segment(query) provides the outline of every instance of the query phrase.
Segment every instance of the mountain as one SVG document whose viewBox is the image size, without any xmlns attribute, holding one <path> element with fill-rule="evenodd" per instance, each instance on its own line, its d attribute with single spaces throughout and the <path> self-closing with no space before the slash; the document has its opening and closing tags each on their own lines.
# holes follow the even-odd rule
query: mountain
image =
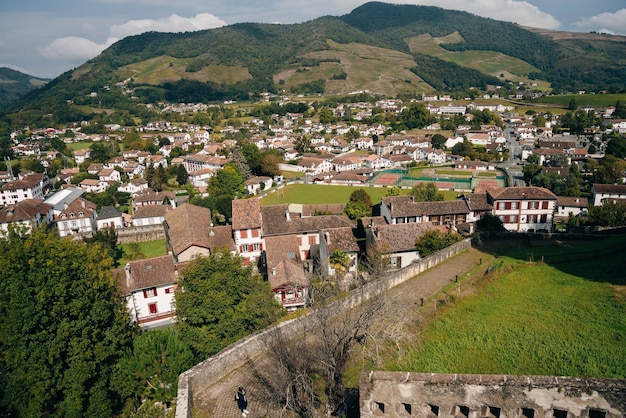
<svg viewBox="0 0 626 418">
<path fill-rule="evenodd" d="M 483 90 L 498 84 L 504 89 L 514 89 L 521 84 L 539 89 L 558 91 L 626 91 L 626 68 L 621 57 L 626 56 L 626 38 L 605 35 L 589 36 L 557 36 L 547 31 L 532 30 L 515 24 L 476 16 L 469 13 L 426 6 L 396 5 L 370 1 L 344 16 L 326 16 L 303 23 L 291 25 L 244 23 L 204 31 L 181 33 L 147 33 L 122 39 L 93 59 L 53 80 L 44 87 L 27 95 L 16 105 L 22 112 L 9 115 L 11 120 L 30 121 L 52 114 L 51 123 L 62 123 L 93 118 L 97 114 L 117 112 L 124 117 L 141 117 L 136 103 L 177 102 L 203 102 L 247 99 L 251 95 L 266 91 L 310 94 L 341 95 L 366 90 L 372 93 L 395 97 L 438 91 L 466 95 L 473 87 Z"/>
<path fill-rule="evenodd" d="M 7 107 L 12 103 L 25 94 L 46 84 L 50 80 L 35 77 L 6 67 L 0 67 L 0 109 Z"/>
</svg>

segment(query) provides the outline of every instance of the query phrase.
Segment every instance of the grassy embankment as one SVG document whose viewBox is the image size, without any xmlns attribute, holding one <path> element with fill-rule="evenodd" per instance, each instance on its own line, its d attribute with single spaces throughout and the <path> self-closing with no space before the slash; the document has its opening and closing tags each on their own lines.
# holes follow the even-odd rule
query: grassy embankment
<svg viewBox="0 0 626 418">
<path fill-rule="evenodd" d="M 437 311 L 436 318 L 421 332 L 419 348 L 410 350 L 401 360 L 389 360 L 385 369 L 417 372 L 580 376 L 626 378 L 626 262 L 618 250 L 626 244 L 626 235 L 600 242 L 576 243 L 572 246 L 531 247 L 523 246 L 504 251 L 504 256 L 497 259 L 500 273 L 496 273 L 476 285 L 478 291 Z"/>
</svg>

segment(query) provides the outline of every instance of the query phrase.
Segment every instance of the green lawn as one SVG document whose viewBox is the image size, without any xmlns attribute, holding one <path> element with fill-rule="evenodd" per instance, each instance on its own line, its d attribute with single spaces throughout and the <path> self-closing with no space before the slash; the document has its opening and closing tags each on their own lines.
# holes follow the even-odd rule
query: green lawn
<svg viewBox="0 0 626 418">
<path fill-rule="evenodd" d="M 503 272 L 483 287 L 480 291 L 442 309 L 437 317 L 421 334 L 422 343 L 419 349 L 409 348 L 409 354 L 400 359 L 387 362 L 386 369 L 418 372 L 535 375 L 583 376 L 626 378 L 626 279 L 623 273 L 626 263 L 617 250 L 626 244 L 626 235 L 605 242 L 542 247 L 536 245 L 519 247 L 498 259 Z M 545 263 L 536 263 L 543 257 Z"/>
<path fill-rule="evenodd" d="M 320 204 L 347 203 L 351 193 L 358 189 L 364 189 L 370 196 L 374 204 L 381 203 L 381 198 L 387 195 L 388 188 L 349 186 L 339 186 L 306 184 L 291 184 L 260 199 L 260 204 L 263 206 L 277 205 L 286 203 L 303 204 Z M 454 200 L 457 197 L 458 193 L 454 191 L 440 191 L 446 201 Z M 401 194 L 406 195 L 410 194 L 411 189 L 401 189 Z"/>
<path fill-rule="evenodd" d="M 494 172 L 483 172 L 479 171 L 477 175 L 479 177 L 498 177 L 496 176 L 500 173 Z"/>
<path fill-rule="evenodd" d="M 123 257 L 119 261 L 119 266 L 124 266 L 128 261 L 132 261 L 134 257 L 133 256 L 138 253 L 132 248 L 136 245 L 138 252 L 144 256 L 140 256 L 136 259 L 151 258 L 161 256 L 167 254 L 165 242 L 165 239 L 151 241 L 138 243 L 134 244 L 121 244 L 123 251 Z"/>
<path fill-rule="evenodd" d="M 435 174 L 438 175 L 459 176 L 471 177 L 472 176 L 472 172 L 470 171 L 454 170 L 447 169 L 449 170 L 441 169 L 435 169 Z"/>
<path fill-rule="evenodd" d="M 380 203 L 382 197 L 386 196 L 388 188 L 361 187 L 349 186 L 333 186 L 309 184 L 291 184 L 278 191 L 270 194 L 260 200 L 261 206 L 268 206 L 286 203 L 311 204 L 347 203 L 351 193 L 360 188 L 365 190 L 370 196 L 374 204 Z M 402 194 L 409 194 L 410 189 L 402 189 Z"/>
<path fill-rule="evenodd" d="M 85 149 L 89 149 L 90 147 L 93 143 L 91 142 L 82 141 L 80 142 L 75 142 L 67 144 L 67 148 L 73 151 Z"/>
<path fill-rule="evenodd" d="M 586 106 L 586 105 L 598 107 L 614 106 L 617 101 L 626 102 L 626 94 L 587 94 L 581 95 L 576 94 L 572 95 L 555 95 L 542 97 L 537 99 L 537 103 L 559 104 L 567 107 L 573 98 L 578 106 Z"/>
</svg>

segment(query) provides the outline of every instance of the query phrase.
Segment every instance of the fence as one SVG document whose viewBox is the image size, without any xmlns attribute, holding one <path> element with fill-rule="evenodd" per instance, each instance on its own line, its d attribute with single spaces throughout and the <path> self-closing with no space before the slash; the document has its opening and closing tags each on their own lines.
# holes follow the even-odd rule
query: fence
<svg viewBox="0 0 626 418">
<path fill-rule="evenodd" d="M 219 380 L 233 370 L 243 366 L 251 359 L 265 352 L 265 337 L 279 328 L 281 334 L 287 337 L 295 336 L 314 325 L 314 317 L 310 314 L 271 327 L 251 335 L 233 344 L 214 356 L 198 364 L 180 375 L 178 382 L 178 395 L 176 409 L 176 418 L 192 418 L 194 388 L 204 388 Z M 351 292 L 350 296 L 327 307 L 337 313 L 350 309 L 408 280 L 422 272 L 441 263 L 451 257 L 465 250 L 471 246 L 471 239 L 466 239 L 409 265 L 380 279 L 370 282 Z"/>
</svg>

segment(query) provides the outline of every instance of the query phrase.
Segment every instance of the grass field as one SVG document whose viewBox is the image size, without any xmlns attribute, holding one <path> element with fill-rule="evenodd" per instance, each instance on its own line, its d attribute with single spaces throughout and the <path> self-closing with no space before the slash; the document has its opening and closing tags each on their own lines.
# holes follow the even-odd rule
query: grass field
<svg viewBox="0 0 626 418">
<path fill-rule="evenodd" d="M 318 204 L 347 203 L 351 193 L 358 189 L 364 189 L 370 196 L 374 204 L 380 203 L 382 197 L 386 196 L 388 189 L 384 188 L 349 186 L 335 186 L 308 184 L 291 184 L 280 190 L 270 194 L 259 201 L 262 206 L 280 205 L 285 203 L 306 204 Z M 444 200 L 454 200 L 458 194 L 456 191 L 440 191 L 444 196 Z M 410 189 L 401 189 L 401 194 L 406 195 L 410 194 Z"/>
<path fill-rule="evenodd" d="M 473 173 L 469 171 L 455 170 L 435 169 L 435 174 L 437 175 L 458 176 L 471 177 Z"/>
<path fill-rule="evenodd" d="M 626 94 L 587 94 L 581 95 L 575 94 L 577 95 L 555 95 L 542 97 L 537 100 L 537 103 L 558 104 L 564 106 L 568 106 L 571 99 L 574 99 L 578 106 L 586 106 L 586 105 L 598 107 L 614 106 L 617 101 L 626 102 Z"/>
<path fill-rule="evenodd" d="M 85 149 L 89 149 L 93 143 L 91 142 L 87 142 L 84 141 L 80 142 L 75 142 L 67 144 L 67 148 L 73 151 Z"/>
<path fill-rule="evenodd" d="M 343 186 L 332 186 L 308 184 L 291 184 L 278 191 L 268 195 L 260 200 L 261 206 L 268 206 L 286 203 L 309 204 L 347 203 L 351 193 L 358 189 L 364 189 L 370 196 L 374 204 L 380 203 L 382 197 L 386 196 L 388 188 L 359 187 Z M 411 191 L 403 188 L 402 193 L 407 194 Z"/>
<path fill-rule="evenodd" d="M 626 277 L 624 273 L 626 262 L 617 250 L 626 244 L 626 236 L 599 242 L 576 243 L 565 246 L 520 246 L 511 251 L 504 250 L 504 256 L 498 259 L 502 273 L 485 280 L 479 291 L 441 309 L 432 323 L 423 330 L 421 345 L 399 360 L 388 361 L 386 369 L 418 372 L 579 376 L 626 378 Z M 543 257 L 545 263 L 537 262 Z"/>
<path fill-rule="evenodd" d="M 140 258 L 151 258 L 161 256 L 167 254 L 165 241 L 165 239 L 136 243 L 138 247 L 139 252 L 144 256 Z M 119 261 L 119 266 L 124 266 L 128 261 L 132 261 L 134 253 L 136 254 L 132 247 L 133 247 L 133 244 L 121 244 L 123 252 L 123 257 Z"/>
</svg>

